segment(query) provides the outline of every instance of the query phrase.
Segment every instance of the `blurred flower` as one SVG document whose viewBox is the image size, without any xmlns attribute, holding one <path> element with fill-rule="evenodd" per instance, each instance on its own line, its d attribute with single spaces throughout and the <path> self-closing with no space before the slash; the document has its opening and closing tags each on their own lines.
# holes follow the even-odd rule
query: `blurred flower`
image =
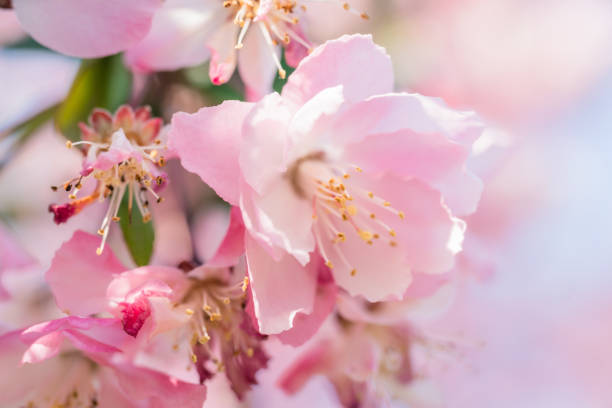
<svg viewBox="0 0 612 408">
<path fill-rule="evenodd" d="M 371 302 L 402 298 L 416 274 L 442 274 L 450 269 L 463 239 L 464 223 L 452 214 L 465 215 L 475 210 L 482 184 L 463 167 L 471 144 L 480 135 L 481 126 L 472 114 L 451 111 L 435 100 L 412 94 L 391 94 L 393 79 L 389 57 L 366 36 L 344 36 L 319 47 L 298 66 L 280 95 L 270 94 L 256 104 L 227 101 L 218 107 L 204 108 L 194 115 L 179 113 L 173 117 L 169 143 L 177 152 L 185 168 L 196 173 L 230 204 L 239 205 L 247 232 L 245 242 L 256 315 L 262 333 L 277 333 L 291 328 L 297 313 L 311 314 L 320 276 L 318 259 L 322 257 L 337 284 L 352 295 L 362 295 Z M 382 259 L 386 265 L 384 276 L 379 269 Z M 201 160 L 211 150 L 218 154 Z"/>
<path fill-rule="evenodd" d="M 489 1 L 485 0 L 437 1 L 421 2 L 401 0 L 405 10 L 395 15 L 402 16 L 389 22 L 392 16 L 385 20 L 379 31 L 379 39 L 390 48 L 402 84 L 425 94 L 440 96 L 454 107 L 474 109 L 488 118 L 507 124 L 541 120 L 561 111 L 593 84 L 612 63 L 612 44 L 609 39 L 612 34 L 612 6 L 608 0 L 590 0 L 578 2 L 567 0 L 547 0 L 530 3 L 510 0 Z"/>
</svg>

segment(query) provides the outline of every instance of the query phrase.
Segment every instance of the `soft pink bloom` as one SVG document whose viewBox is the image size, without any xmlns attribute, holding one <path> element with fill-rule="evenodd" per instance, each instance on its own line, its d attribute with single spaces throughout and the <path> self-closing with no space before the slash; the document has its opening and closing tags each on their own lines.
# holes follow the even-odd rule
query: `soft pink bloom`
<svg viewBox="0 0 612 408">
<path fill-rule="evenodd" d="M 78 405 L 108 407 L 142 407 L 173 406 L 202 407 L 206 391 L 201 387 L 183 383 L 158 372 L 137 368 L 122 358 L 119 347 L 129 340 L 116 319 L 106 319 L 67 317 L 31 326 L 23 330 L 8 333 L 0 337 L 0 359 L 4 370 L 10 370 L 11 375 L 4 375 L 0 381 L 0 400 L 3 406 L 43 406 Z"/>
<path fill-rule="evenodd" d="M 50 0 L 42 2 L 35 0 L 12 0 L 13 8 L 24 30 L 43 45 L 65 54 L 87 58 L 99 57 L 116 53 L 130 47 L 145 36 L 150 29 L 154 13 L 163 4 L 162 0 L 132 0 L 128 2 L 121 0 L 109 0 L 102 3 L 96 0 Z"/>
<path fill-rule="evenodd" d="M 297 313 L 311 314 L 319 277 L 319 258 L 329 267 L 335 283 L 350 294 L 377 301 L 402 298 L 417 274 L 442 274 L 452 269 L 454 256 L 461 248 L 465 224 L 455 216 L 474 212 L 482 185 L 464 166 L 472 143 L 479 135 L 481 126 L 472 114 L 451 111 L 436 100 L 413 94 L 392 94 L 393 75 L 389 56 L 367 36 L 355 35 L 328 42 L 304 59 L 290 78 L 281 95 L 271 93 L 256 104 L 231 101 L 190 114 L 179 113 L 173 117 L 169 140 L 185 168 L 197 174 L 229 203 L 240 207 L 246 230 L 245 243 L 255 311 L 262 333 L 278 333 L 291 328 Z"/>
<path fill-rule="evenodd" d="M 99 229 L 103 239 L 97 252 L 102 253 L 109 232 L 111 223 L 120 220 L 117 216 L 123 197 L 127 194 L 130 212 L 135 206 L 146 223 L 151 219 L 148 197 L 153 196 L 159 204 L 161 199 L 156 192 L 166 184 L 166 175 L 160 169 L 166 163 L 162 152 L 166 149 L 161 130 L 162 120 L 158 118 L 152 118 L 149 107 L 138 108 L 135 112 L 129 105 L 123 105 L 112 116 L 108 111 L 95 108 L 89 118 L 89 124 L 81 123 L 82 141 L 73 143 L 67 142 L 68 147 L 83 146 L 84 161 L 79 175 L 63 183 L 59 188 L 69 193 L 70 201 L 61 205 L 53 204 L 49 205 L 49 212 L 53 213 L 55 224 L 64 223 L 93 202 L 109 199 L 110 203 L 106 214 Z M 91 193 L 82 197 L 76 197 L 82 188 L 86 188 L 86 182 L 92 179 L 96 179 L 96 185 Z"/>
<path fill-rule="evenodd" d="M 251 385 L 256 383 L 255 372 L 266 366 L 268 358 L 261 347 L 262 336 L 256 332 L 245 309 L 247 282 L 244 278 L 244 267 L 226 268 L 193 267 L 187 263 L 181 264 L 181 269 L 161 266 L 148 266 L 127 271 L 110 250 L 99 256 L 94 255 L 97 237 L 78 231 L 74 236 L 59 249 L 46 276 L 60 308 L 75 315 L 86 316 L 92 314 L 111 315 L 121 320 L 124 332 L 136 339 L 136 344 L 127 352 L 135 365 L 167 373 L 180 380 L 193 384 L 202 384 L 218 372 L 223 371 L 237 396 L 242 398 Z"/>
<path fill-rule="evenodd" d="M 347 321 L 338 326 L 335 334 L 317 342 L 299 356 L 279 379 L 278 384 L 285 392 L 293 394 L 299 391 L 315 376 L 324 374 L 333 385 L 340 403 L 344 407 L 365 407 L 372 408 L 389 405 L 391 398 L 402 398 L 410 403 L 409 385 L 415 378 L 412 354 L 412 343 L 418 339 L 408 325 L 385 326 L 354 324 Z"/>
<path fill-rule="evenodd" d="M 215 84 L 221 84 L 228 81 L 237 67 L 245 84 L 248 99 L 257 99 L 271 90 L 275 72 L 284 78 L 286 74 L 280 63 L 281 47 L 285 48 L 285 57 L 288 64 L 294 67 L 313 48 L 312 43 L 304 36 L 302 20 L 315 17 L 302 8 L 305 4 L 291 0 L 263 0 L 259 1 L 233 0 L 167 0 L 161 9 L 156 13 L 151 30 L 145 39 L 126 53 L 126 62 L 139 71 L 170 70 L 199 64 L 210 59 L 210 79 Z M 339 2 L 324 0 L 329 8 L 343 9 Z M 351 8 L 347 8 L 353 13 L 356 21 L 360 14 Z"/>
</svg>

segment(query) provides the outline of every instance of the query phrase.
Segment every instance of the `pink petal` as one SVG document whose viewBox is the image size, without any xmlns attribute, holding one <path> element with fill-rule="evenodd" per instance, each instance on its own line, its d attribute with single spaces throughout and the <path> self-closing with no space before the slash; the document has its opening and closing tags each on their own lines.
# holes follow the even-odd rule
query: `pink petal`
<svg viewBox="0 0 612 408">
<path fill-rule="evenodd" d="M 281 178 L 268 188 L 264 195 L 260 195 L 244 186 L 241 199 L 241 210 L 249 233 L 266 245 L 278 248 L 294 257 L 301 265 L 306 265 L 310 259 L 310 254 L 315 248 L 315 242 L 311 229 L 313 221 L 312 216 L 312 207 L 310 202 L 296 195 L 294 189 L 286 178 Z"/>
<path fill-rule="evenodd" d="M 374 44 L 370 35 L 346 35 L 335 40 L 329 41 L 314 50 L 309 56 L 304 59 L 290 77 L 282 92 L 283 96 L 299 104 L 305 102 L 323 89 L 343 84 L 346 99 L 350 101 L 358 101 L 374 95 L 391 92 L 393 88 L 393 72 L 390 58 L 382 48 Z"/>
<path fill-rule="evenodd" d="M 62 342 L 65 337 L 69 338 L 76 347 L 85 352 L 94 354 L 119 352 L 118 348 L 113 345 L 122 341 L 125 335 L 122 331 L 118 321 L 114 319 L 84 318 L 70 316 L 35 325 L 30 327 L 22 332 L 21 337 L 23 341 L 28 343 L 29 347 L 22 359 L 22 363 L 36 363 L 54 356 L 59 352 Z"/>
<path fill-rule="evenodd" d="M 293 107 L 286 103 L 280 95 L 274 93 L 268 95 L 258 102 L 244 119 L 244 124 L 242 128 L 243 140 L 239 160 L 242 173 L 244 178 L 251 187 L 260 194 L 264 194 L 269 184 L 275 181 L 286 169 L 284 153 L 287 148 L 287 128 L 293 115 Z"/>
<path fill-rule="evenodd" d="M 274 52 L 280 59 L 280 47 L 276 46 L 272 49 L 267 43 L 256 23 L 248 32 L 245 39 L 243 48 L 238 51 L 238 68 L 241 78 L 245 85 L 246 89 L 247 100 L 252 101 L 256 101 L 272 91 L 272 87 L 277 70 L 277 67 L 271 53 Z"/>
<path fill-rule="evenodd" d="M 397 247 L 392 247 L 385 237 L 370 246 L 356 234 L 347 233 L 345 242 L 333 243 L 331 239 L 323 239 L 320 251 L 324 251 L 327 257 L 332 263 L 332 274 L 336 283 L 354 296 L 361 295 L 372 302 L 393 299 L 400 299 L 412 281 L 412 276 L 409 264 L 405 261 L 405 253 Z M 335 224 L 335 228 L 341 231 L 345 225 L 340 221 L 332 220 Z M 325 233 L 317 223 L 314 228 L 319 230 L 319 235 L 326 237 Z M 348 261 L 344 261 L 343 256 Z"/>
<path fill-rule="evenodd" d="M 237 264 L 239 259 L 244 253 L 244 241 L 245 229 L 240 210 L 238 207 L 233 207 L 230 211 L 230 223 L 224 239 L 214 255 L 206 264 L 207 266 L 214 267 L 229 267 Z"/>
<path fill-rule="evenodd" d="M 404 212 L 404 218 L 400 219 L 397 215 L 383 211 L 378 208 L 373 210 L 380 219 L 396 231 L 397 235 L 395 239 L 406 256 L 406 260 L 412 271 L 417 272 L 437 274 L 447 272 L 453 267 L 455 255 L 461 250 L 465 228 L 464 222 L 452 216 L 443 202 L 439 192 L 416 180 L 405 181 L 386 173 L 378 182 L 372 181 L 364 186 L 389 201 L 394 208 Z"/>
<path fill-rule="evenodd" d="M 332 281 L 327 284 L 319 284 L 316 291 L 313 311 L 309 314 L 299 313 L 295 317 L 292 328 L 277 335 L 282 343 L 297 347 L 303 344 L 317 332 L 325 320 L 334 309 L 336 302 L 337 289 Z"/>
<path fill-rule="evenodd" d="M 100 241 L 99 237 L 77 230 L 68 242 L 64 243 L 56 253 L 46 274 L 46 279 L 52 290 L 59 308 L 72 314 L 84 316 L 104 311 L 107 306 L 106 289 L 115 274 L 122 272 L 125 268 L 117 259 L 111 251 L 105 251 L 100 255 L 96 255 L 96 249 L 99 245 Z"/>
<path fill-rule="evenodd" d="M 59 353 L 61 345 L 64 339 L 64 337 L 61 332 L 53 332 L 42 336 L 30 344 L 28 348 L 25 352 L 22 359 L 22 363 L 37 363 L 43 361 L 56 355 Z"/>
<path fill-rule="evenodd" d="M 115 302 L 127 301 L 130 302 L 136 299 L 142 294 L 149 296 L 162 296 L 167 297 L 174 290 L 183 290 L 188 283 L 184 273 L 180 269 L 162 266 L 146 266 L 123 272 L 110 281 L 105 290 L 107 297 Z"/>
<path fill-rule="evenodd" d="M 87 58 L 99 57 L 116 53 L 130 47 L 145 36 L 150 29 L 153 16 L 157 9 L 163 4 L 161 0 L 107 0 L 103 2 L 96 0 L 46 0 L 42 2 L 37 0 L 15 0 L 13 3 L 15 11 L 24 29 L 41 44 L 65 54 Z"/>
<path fill-rule="evenodd" d="M 126 52 L 125 58 L 128 65 L 140 71 L 167 71 L 197 65 L 207 60 L 210 55 L 209 49 L 205 46 L 213 31 L 221 25 L 222 19 L 218 17 L 219 5 L 212 1 L 194 0 L 166 0 L 164 4 L 155 15 L 151 29 L 144 39 Z"/>
<path fill-rule="evenodd" d="M 176 151 L 184 168 L 199 175 L 205 183 L 209 184 L 223 199 L 235 206 L 238 202 L 239 192 L 240 170 L 238 163 L 238 158 L 241 146 L 241 130 L 244 119 L 252 108 L 253 104 L 235 101 L 225 101 L 219 106 L 203 108 L 194 114 L 178 113 L 173 116 L 169 137 L 170 148 Z"/>
<path fill-rule="evenodd" d="M 300 107 L 292 118 L 288 128 L 290 142 L 287 151 L 285 161 L 292 162 L 319 150 L 324 146 L 329 146 L 331 151 L 335 146 L 340 150 L 343 146 L 339 141 L 337 135 L 343 131 L 337 132 L 333 125 L 336 124 L 339 112 L 347 105 L 344 96 L 343 86 L 339 85 L 334 87 L 327 88 L 318 93 Z M 334 130 L 329 131 L 330 127 Z"/>
<path fill-rule="evenodd" d="M 377 173 L 387 171 L 403 177 L 417 177 L 439 189 L 443 195 L 446 203 L 457 215 L 465 215 L 474 211 L 479 200 L 482 187 L 482 182 L 465 168 L 465 163 L 471 151 L 471 145 L 482 131 L 482 126 L 472 113 L 451 111 L 435 100 L 417 95 L 395 94 L 376 97 L 356 104 L 341 115 L 333 129 L 333 133 L 338 139 L 338 143 L 345 142 L 350 144 L 346 153 L 346 160 L 360 166 L 369 172 Z"/>
<path fill-rule="evenodd" d="M 331 370 L 335 362 L 331 341 L 321 341 L 300 356 L 282 375 L 278 382 L 279 387 L 288 394 L 296 394 L 314 375 L 326 373 Z"/>
<path fill-rule="evenodd" d="M 117 381 L 124 394 L 131 396 L 133 400 L 142 401 L 142 406 L 153 407 L 171 407 L 200 408 L 203 406 L 206 396 L 206 387 L 198 384 L 189 384 L 166 375 L 162 373 L 128 364 L 118 364 L 114 366 Z"/>
<path fill-rule="evenodd" d="M 235 43 L 238 34 L 239 26 L 230 19 L 217 30 L 210 39 L 207 45 L 211 52 L 211 57 L 209 71 L 210 80 L 213 84 L 218 85 L 225 83 L 230 79 L 235 69 L 237 60 L 237 54 L 235 48 Z"/>
<path fill-rule="evenodd" d="M 274 334 L 287 330 L 293 326 L 294 319 L 297 313 L 312 313 L 317 282 L 316 273 L 312 267 L 303 267 L 296 262 L 294 258 L 288 255 L 283 256 L 279 261 L 275 261 L 256 241 L 247 234 L 246 241 L 246 249 L 251 289 L 253 294 L 254 311 L 259 325 L 260 332 L 264 334 Z"/>
</svg>

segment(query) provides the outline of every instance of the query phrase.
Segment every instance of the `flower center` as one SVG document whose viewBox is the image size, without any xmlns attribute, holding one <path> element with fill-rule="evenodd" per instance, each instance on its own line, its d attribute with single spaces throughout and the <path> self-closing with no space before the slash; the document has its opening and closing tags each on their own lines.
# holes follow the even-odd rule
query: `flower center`
<svg viewBox="0 0 612 408">
<path fill-rule="evenodd" d="M 65 142 L 68 148 L 79 146 L 83 148 L 83 153 L 87 156 L 84 168 L 79 175 L 61 184 L 61 188 L 69 194 L 69 202 L 61 205 L 51 204 L 48 210 L 54 214 L 54 221 L 58 224 L 65 222 L 88 205 L 96 201 L 110 200 L 110 204 L 98 232 L 102 237 L 101 245 L 97 249 L 98 254 L 102 254 L 112 221 L 119 222 L 118 212 L 124 196 L 128 193 L 128 213 L 131 220 L 132 209 L 135 203 L 140 212 L 143 222 L 149 222 L 151 218 L 148 195 L 152 195 L 159 204 L 163 199 L 156 193 L 165 183 L 165 175 L 158 170 L 165 165 L 165 158 L 159 153 L 167 148 L 158 137 L 161 121 L 157 119 L 150 119 L 147 110 L 140 109 L 136 114 L 128 107 L 121 107 L 113 119 L 109 114 L 102 112 L 94 112 L 91 119 L 93 130 L 85 125 L 81 126 L 84 140 L 76 142 Z M 90 179 L 96 180 L 96 186 L 91 194 L 79 198 L 79 193 Z M 54 191 L 60 190 L 58 186 L 51 186 Z"/>
<path fill-rule="evenodd" d="M 223 0 L 223 7 L 233 9 L 234 15 L 234 23 L 241 27 L 235 46 L 236 49 L 242 49 L 244 38 L 252 23 L 256 23 L 269 47 L 280 77 L 284 79 L 286 75 L 275 52 L 274 47 L 280 44 L 287 47 L 292 41 L 296 41 L 310 53 L 314 46 L 303 35 L 298 27 L 299 21 L 297 14 L 298 10 L 306 12 L 307 8 L 303 3 L 296 0 L 274 0 L 270 1 L 250 0 Z M 338 4 L 345 10 L 359 16 L 364 19 L 369 19 L 368 15 L 357 11 L 351 7 L 349 3 L 338 0 L 327 0 L 327 2 Z"/>
<path fill-rule="evenodd" d="M 369 245 L 389 245 L 394 248 L 398 245 L 396 231 L 384 221 L 391 216 L 405 219 L 405 213 L 393 207 L 390 202 L 363 187 L 364 180 L 360 180 L 363 170 L 357 165 L 335 166 L 322 160 L 322 154 L 318 153 L 296 161 L 295 173 L 292 183 L 296 192 L 303 197 L 312 201 L 312 216 L 315 221 L 313 230 L 319 251 L 329 268 L 334 267 L 326 250 L 329 246 L 323 243 L 332 241 L 331 248 L 354 276 L 357 272 L 346 255 L 342 245 L 350 236 L 354 236 Z"/>
</svg>

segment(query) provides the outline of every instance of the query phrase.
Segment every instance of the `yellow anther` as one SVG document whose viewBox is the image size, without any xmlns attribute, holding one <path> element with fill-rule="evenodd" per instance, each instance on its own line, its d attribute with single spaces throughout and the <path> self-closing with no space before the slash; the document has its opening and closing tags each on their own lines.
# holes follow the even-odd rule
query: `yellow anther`
<svg viewBox="0 0 612 408">
<path fill-rule="evenodd" d="M 373 213 L 371 213 L 370 216 L 371 219 L 375 219 L 376 217 L 377 216 Z"/>
<path fill-rule="evenodd" d="M 231 304 L 230 303 L 230 299 L 228 297 L 224 297 L 226 298 L 223 298 L 223 303 L 227 305 Z"/>
<path fill-rule="evenodd" d="M 191 359 L 193 363 L 197 363 L 198 359 L 196 355 L 195 354 L 191 354 Z"/>
<path fill-rule="evenodd" d="M 71 141 L 69 140 L 67 140 L 65 145 L 67 145 L 65 146 L 69 149 L 72 148 L 73 145 Z"/>
<path fill-rule="evenodd" d="M 392 229 L 390 229 L 389 232 L 390 235 L 394 237 L 396 236 L 396 232 Z"/>
<path fill-rule="evenodd" d="M 374 198 L 374 194 L 372 192 L 368 192 L 369 199 L 370 198 Z"/>
<path fill-rule="evenodd" d="M 198 342 L 201 344 L 206 344 L 210 339 L 211 338 L 207 335 L 209 334 L 205 334 L 205 335 L 199 337 Z"/>
<path fill-rule="evenodd" d="M 326 263 L 326 266 L 330 268 L 331 269 L 333 269 L 333 265 L 331 261 L 328 260 Z"/>
<path fill-rule="evenodd" d="M 350 175 L 348 174 L 344 174 L 343 177 L 345 179 L 349 179 Z"/>
<path fill-rule="evenodd" d="M 247 289 L 249 284 L 249 280 L 248 276 L 245 276 L 243 279 L 242 287 L 241 288 L 243 292 L 246 292 Z"/>
<path fill-rule="evenodd" d="M 103 250 L 101 247 L 98 247 L 96 250 L 96 254 L 99 255 L 101 255 Z"/>
<path fill-rule="evenodd" d="M 397 246 L 397 242 L 395 241 L 390 241 L 390 245 L 393 247 L 396 247 Z"/>
<path fill-rule="evenodd" d="M 391 203 L 387 201 L 386 200 L 383 204 L 383 206 L 387 207 L 391 206 Z"/>
<path fill-rule="evenodd" d="M 398 214 L 398 215 L 402 220 L 405 219 L 405 215 L 403 211 L 399 211 Z"/>
<path fill-rule="evenodd" d="M 347 213 L 348 211 L 349 215 L 354 216 L 356 215 L 358 211 L 357 212 L 357 207 L 353 205 L 351 205 L 347 207 Z"/>
<path fill-rule="evenodd" d="M 254 354 L 254 352 L 253 348 L 248 348 L 246 351 L 247 356 L 250 358 L 252 358 Z"/>
<path fill-rule="evenodd" d="M 358 233 L 361 238 L 365 241 L 369 241 L 371 242 L 372 237 L 373 239 L 373 235 L 370 231 L 364 230 L 359 230 Z"/>
<path fill-rule="evenodd" d="M 190 316 L 194 314 L 194 310 L 190 308 L 186 308 L 188 309 L 185 309 L 185 313 L 188 315 L 190 315 Z"/>
<path fill-rule="evenodd" d="M 350 276 L 355 276 L 357 272 L 357 271 L 356 269 L 352 269 L 350 273 L 352 275 Z"/>
</svg>

